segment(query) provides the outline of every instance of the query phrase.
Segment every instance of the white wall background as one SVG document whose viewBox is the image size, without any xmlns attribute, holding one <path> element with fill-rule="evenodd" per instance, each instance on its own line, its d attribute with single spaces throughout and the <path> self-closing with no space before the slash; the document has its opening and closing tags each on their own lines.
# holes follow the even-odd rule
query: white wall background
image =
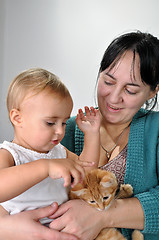
<svg viewBox="0 0 159 240">
<path fill-rule="evenodd" d="M 0 142 L 4 140 L 11 140 L 13 136 L 13 130 L 8 118 L 6 107 L 6 94 L 9 83 L 16 75 L 23 70 L 32 67 L 41 67 L 53 72 L 62 79 L 69 89 L 74 100 L 74 104 L 73 115 L 76 114 L 78 108 L 87 105 L 94 105 L 94 91 L 97 74 L 100 61 L 105 50 L 109 43 L 118 35 L 125 32 L 138 29 L 142 31 L 147 31 L 159 37 L 159 1 L 157 0 L 103 0 L 9 0 L 0 0 Z"/>
</svg>

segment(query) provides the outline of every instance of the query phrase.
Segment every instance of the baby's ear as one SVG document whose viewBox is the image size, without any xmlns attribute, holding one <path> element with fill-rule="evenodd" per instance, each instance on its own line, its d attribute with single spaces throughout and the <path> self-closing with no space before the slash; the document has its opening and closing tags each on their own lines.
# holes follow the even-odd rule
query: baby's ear
<svg viewBox="0 0 159 240">
<path fill-rule="evenodd" d="M 21 126 L 22 120 L 20 111 L 16 109 L 12 109 L 10 112 L 10 120 L 14 126 Z"/>
</svg>

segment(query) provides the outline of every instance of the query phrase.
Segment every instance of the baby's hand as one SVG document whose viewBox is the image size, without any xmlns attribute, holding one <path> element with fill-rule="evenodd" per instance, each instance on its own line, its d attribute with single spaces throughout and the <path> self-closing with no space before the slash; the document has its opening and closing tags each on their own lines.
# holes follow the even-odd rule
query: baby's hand
<svg viewBox="0 0 159 240">
<path fill-rule="evenodd" d="M 99 110 L 94 108 L 95 107 L 90 107 L 90 110 L 86 105 L 85 110 L 85 116 L 84 114 L 81 108 L 80 110 L 79 108 L 78 113 L 76 118 L 76 122 L 78 126 L 83 133 L 92 132 L 90 133 L 98 132 L 100 127 L 100 117 Z"/>
<path fill-rule="evenodd" d="M 83 181 L 85 174 L 84 168 L 82 167 L 89 167 L 94 165 L 94 163 L 92 162 L 86 162 L 78 160 L 72 160 L 67 158 L 65 159 L 50 159 L 49 161 L 49 165 L 48 174 L 51 178 L 56 179 L 63 178 L 64 180 L 64 187 L 66 187 L 70 185 L 71 183 L 71 187 L 74 187 L 77 183 L 81 183 Z"/>
</svg>

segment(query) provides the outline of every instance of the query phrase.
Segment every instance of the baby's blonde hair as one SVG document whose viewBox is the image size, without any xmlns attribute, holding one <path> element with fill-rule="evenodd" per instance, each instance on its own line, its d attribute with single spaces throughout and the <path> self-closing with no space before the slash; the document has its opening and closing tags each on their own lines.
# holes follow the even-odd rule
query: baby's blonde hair
<svg viewBox="0 0 159 240">
<path fill-rule="evenodd" d="M 19 74 L 10 84 L 8 89 L 7 100 L 7 104 L 8 112 L 9 114 L 12 109 L 20 109 L 20 105 L 24 99 L 26 95 L 30 92 L 33 92 L 33 96 L 41 92 L 46 89 L 51 92 L 54 93 L 58 94 L 60 97 L 64 98 L 69 96 L 72 100 L 70 93 L 66 87 L 60 80 L 57 76 L 50 72 L 44 69 L 40 68 L 33 68 L 24 71 Z"/>
</svg>

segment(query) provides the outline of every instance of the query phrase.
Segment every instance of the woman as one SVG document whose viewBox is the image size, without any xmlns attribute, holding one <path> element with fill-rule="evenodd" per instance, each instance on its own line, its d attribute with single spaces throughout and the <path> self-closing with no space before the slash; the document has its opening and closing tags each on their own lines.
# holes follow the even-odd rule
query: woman
<svg viewBox="0 0 159 240">
<path fill-rule="evenodd" d="M 159 151 L 158 143 L 159 129 L 159 113 L 140 109 L 145 103 L 148 108 L 152 104 L 152 109 L 156 104 L 159 85 L 159 40 L 151 35 L 139 32 L 133 32 L 121 36 L 113 41 L 105 52 L 100 66 L 97 89 L 98 106 L 101 114 L 100 141 L 101 145 L 99 167 L 109 170 L 114 171 L 119 183 L 128 183 L 132 185 L 134 190 L 134 197 L 130 199 L 116 200 L 112 206 L 105 212 L 98 212 L 82 203 L 78 207 L 76 202 L 69 202 L 59 208 L 53 217 L 64 214 L 61 218 L 54 221 L 51 226 L 56 229 L 75 234 L 82 239 L 94 239 L 95 237 L 103 227 L 114 227 L 123 228 L 122 232 L 127 239 L 131 239 L 131 229 L 139 229 L 143 232 L 145 240 L 150 240 L 159 239 L 159 191 L 158 180 L 159 172 L 158 167 L 159 159 L 158 155 Z M 67 126 L 66 133 L 63 144 L 71 150 L 78 154 L 82 151 L 83 143 L 83 135 L 78 129 L 73 118 L 68 121 Z M 72 221 L 68 224 L 67 220 L 72 217 Z M 79 217 L 75 219 L 74 215 Z"/>
<path fill-rule="evenodd" d="M 119 183 L 128 183 L 132 185 L 134 189 L 134 197 L 129 199 L 119 199 L 114 201 L 110 208 L 106 211 L 99 211 L 91 207 L 83 201 L 77 200 L 69 201 L 59 207 L 59 209 L 51 216 L 56 219 L 49 226 L 55 230 L 63 231 L 58 234 L 56 239 L 66 239 L 60 234 L 67 233 L 72 234 L 83 240 L 93 240 L 104 227 L 113 227 L 122 228 L 122 232 L 127 239 L 131 239 L 132 229 L 138 229 L 142 230 L 145 240 L 155 240 L 159 239 L 159 210 L 158 161 L 159 113 L 151 111 L 156 105 L 159 80 L 159 40 L 151 35 L 139 32 L 133 32 L 121 36 L 112 42 L 104 54 L 99 71 L 97 86 L 97 93 L 98 105 L 101 116 L 100 139 L 100 156 L 99 167 L 110 170 L 115 172 Z M 74 117 L 68 121 L 65 137 L 63 143 L 68 149 L 78 154 L 82 151 L 83 145 L 83 135 L 76 126 Z M 148 108 L 152 103 L 151 110 L 141 110 L 144 103 Z M 0 224 L 0 238 L 5 230 L 2 224 Z M 6 225 L 12 216 L 8 216 L 8 220 L 1 218 Z M 27 222 L 25 230 L 34 219 L 32 216 L 31 220 Z M 14 225 L 23 217 L 19 215 L 18 220 L 14 221 Z M 6 231 L 4 236 L 9 236 L 9 231 Z M 16 240 L 20 239 L 18 233 Z M 40 234 L 43 229 L 39 229 Z M 46 239 L 38 237 L 37 239 Z"/>
</svg>

